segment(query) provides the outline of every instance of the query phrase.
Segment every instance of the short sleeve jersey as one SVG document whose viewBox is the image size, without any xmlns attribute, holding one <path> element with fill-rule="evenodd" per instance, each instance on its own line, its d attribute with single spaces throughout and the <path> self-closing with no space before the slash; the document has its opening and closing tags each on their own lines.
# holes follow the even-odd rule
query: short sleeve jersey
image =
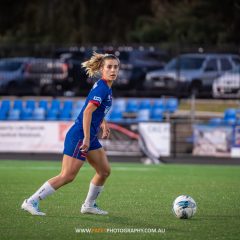
<svg viewBox="0 0 240 240">
<path fill-rule="evenodd" d="M 84 105 L 77 119 L 78 124 L 83 125 L 83 113 L 89 102 L 92 103 L 97 106 L 97 108 L 93 113 L 92 115 L 92 119 L 90 131 L 91 136 L 96 136 L 98 132 L 101 123 L 106 115 L 110 109 L 112 104 L 112 90 L 103 79 L 99 79 L 93 86 L 91 90 L 88 95 Z"/>
</svg>

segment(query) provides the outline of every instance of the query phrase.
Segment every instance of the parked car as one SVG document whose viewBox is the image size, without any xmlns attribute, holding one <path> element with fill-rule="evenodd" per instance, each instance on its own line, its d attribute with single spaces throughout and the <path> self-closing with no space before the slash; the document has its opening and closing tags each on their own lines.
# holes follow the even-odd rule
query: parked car
<svg viewBox="0 0 240 240">
<path fill-rule="evenodd" d="M 62 95 L 63 93 L 63 89 L 67 89 L 68 83 L 67 78 L 68 80 L 68 65 L 65 63 L 57 59 L 44 59 L 38 58 L 40 59 L 35 59 L 30 63 L 29 63 L 25 72 L 25 78 L 34 85 L 38 87 L 38 92 L 35 94 L 42 95 Z"/>
<path fill-rule="evenodd" d="M 164 67 L 165 63 L 166 54 L 162 51 L 157 49 L 151 48 L 141 48 L 136 49 L 132 48 L 119 48 L 119 50 L 115 51 L 115 55 L 119 57 L 121 64 L 119 74 L 116 83 L 115 87 L 118 89 L 128 89 L 128 90 L 132 89 L 143 90 L 143 85 L 145 78 L 147 72 L 158 69 L 162 69 Z"/>
<path fill-rule="evenodd" d="M 116 82 L 114 83 L 113 88 L 115 88 L 119 91 L 116 92 L 119 94 L 121 90 L 129 92 L 137 90 L 144 90 L 143 85 L 145 78 L 146 73 L 149 71 L 161 68 L 163 68 L 165 64 L 166 54 L 162 51 L 158 49 L 152 47 L 146 48 L 141 47 L 137 48 L 129 47 L 120 47 L 116 48 L 110 47 L 106 47 L 100 52 L 109 53 L 113 53 L 119 58 L 121 63 L 118 78 Z"/>
<path fill-rule="evenodd" d="M 180 96 L 188 96 L 193 93 L 195 96 L 204 95 L 211 96 L 213 80 L 215 79 L 227 71 L 234 69 L 240 61 L 240 56 L 232 54 L 226 54 L 190 53 L 188 54 L 183 54 L 173 59 L 167 64 L 163 70 L 152 71 L 146 74 L 146 79 L 144 85 L 146 89 L 151 90 L 156 90 L 161 91 L 164 93 L 169 93 L 174 94 Z"/>
<path fill-rule="evenodd" d="M 27 94 L 31 94 L 33 90 L 32 87 L 27 81 L 25 77 L 25 73 L 30 62 L 33 61 L 33 58 L 25 57 L 21 58 L 8 58 L 0 59 L 0 92 L 1 94 L 16 95 Z"/>
<path fill-rule="evenodd" d="M 91 57 L 93 51 L 100 53 L 111 53 L 116 55 L 120 59 L 121 63 L 118 78 L 113 87 L 117 89 L 117 94 L 121 95 L 121 90 L 129 92 L 133 90 L 143 90 L 143 84 L 145 77 L 146 73 L 151 70 L 158 69 L 163 67 L 165 63 L 166 54 L 162 51 L 152 48 L 145 48 L 119 47 L 115 48 L 111 46 L 106 46 L 104 47 L 96 47 L 88 48 L 80 47 L 64 48 L 56 50 L 55 56 L 63 61 L 68 64 L 69 75 L 68 78 L 73 90 L 75 93 L 75 95 L 81 94 L 81 95 L 85 94 L 89 91 L 96 80 L 96 77 L 90 78 L 86 75 L 85 69 L 81 68 L 81 63 Z"/>
<path fill-rule="evenodd" d="M 93 49 L 81 47 L 79 48 L 65 48 L 57 49 L 55 55 L 60 60 L 68 65 L 68 86 L 67 91 L 71 91 L 73 95 L 80 95 L 82 96 L 87 94 L 93 85 L 91 80 L 88 77 L 84 68 L 82 68 L 81 63 L 86 60 L 90 58 L 93 51 Z"/>
<path fill-rule="evenodd" d="M 212 91 L 214 99 L 215 98 L 236 98 L 234 97 L 240 98 L 240 66 L 235 69 L 227 72 L 220 77 L 214 80 L 213 85 Z"/>
</svg>

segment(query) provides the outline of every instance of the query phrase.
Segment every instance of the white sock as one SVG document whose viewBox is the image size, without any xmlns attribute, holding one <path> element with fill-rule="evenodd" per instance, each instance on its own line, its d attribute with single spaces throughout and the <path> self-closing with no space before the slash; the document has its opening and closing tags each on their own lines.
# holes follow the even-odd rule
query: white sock
<svg viewBox="0 0 240 240">
<path fill-rule="evenodd" d="M 48 181 L 44 183 L 32 196 L 27 199 L 27 201 L 37 201 L 42 200 L 48 196 L 52 194 L 56 191 L 49 183 Z"/>
<path fill-rule="evenodd" d="M 95 201 L 101 192 L 103 190 L 104 186 L 98 186 L 94 185 L 91 181 L 89 188 L 89 191 L 86 198 L 84 205 L 88 207 L 91 206 L 93 206 L 95 202 Z"/>
</svg>

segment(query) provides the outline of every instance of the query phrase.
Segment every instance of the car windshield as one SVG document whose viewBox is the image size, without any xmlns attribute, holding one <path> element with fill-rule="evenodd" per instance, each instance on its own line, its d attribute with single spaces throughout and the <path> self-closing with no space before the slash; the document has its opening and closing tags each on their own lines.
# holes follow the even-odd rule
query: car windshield
<svg viewBox="0 0 240 240">
<path fill-rule="evenodd" d="M 168 70 L 175 70 L 179 69 L 184 70 L 196 70 L 201 68 L 204 60 L 204 58 L 186 57 L 179 57 L 172 60 L 166 65 L 165 69 Z"/>
<path fill-rule="evenodd" d="M 119 53 L 115 55 L 119 56 L 118 57 L 120 61 L 121 63 L 121 61 L 125 62 L 129 61 L 130 55 L 130 53 L 126 51 L 119 51 L 121 52 L 117 52 Z"/>
<path fill-rule="evenodd" d="M 37 63 L 30 64 L 28 70 L 29 73 L 34 73 L 34 74 L 38 73 L 45 74 L 59 73 L 63 73 L 62 65 L 59 62 L 59 64 L 52 62 L 35 62 Z"/>
<path fill-rule="evenodd" d="M 236 74 L 240 74 L 240 66 L 231 71 L 229 72 Z"/>
<path fill-rule="evenodd" d="M 150 63 L 154 62 L 159 64 L 161 60 L 162 61 L 163 61 L 164 55 L 163 53 L 146 51 L 117 51 L 116 50 L 115 55 L 119 58 L 120 62 L 132 64 L 141 63 Z"/>
<path fill-rule="evenodd" d="M 19 69 L 21 67 L 22 63 L 23 62 L 12 61 L 14 62 L 6 61 L 1 61 L 0 64 L 0 71 L 8 71 L 12 72 L 10 71 L 15 71 Z"/>
<path fill-rule="evenodd" d="M 237 57 L 233 57 L 232 59 L 236 65 L 240 65 L 240 58 Z"/>
</svg>

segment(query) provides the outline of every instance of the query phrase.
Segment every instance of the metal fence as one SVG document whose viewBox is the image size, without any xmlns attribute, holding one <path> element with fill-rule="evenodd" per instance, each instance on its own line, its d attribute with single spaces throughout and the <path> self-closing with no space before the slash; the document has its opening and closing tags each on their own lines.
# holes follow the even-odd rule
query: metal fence
<svg viewBox="0 0 240 240">
<path fill-rule="evenodd" d="M 239 48 L 235 46 L 226 46 L 217 48 L 193 46 L 187 47 L 182 45 L 162 46 L 148 46 L 150 45 L 140 46 L 135 45 L 129 46 L 72 46 L 40 45 L 37 44 L 33 45 L 0 45 L 1 94 L 22 95 L 28 95 L 85 96 L 93 83 L 94 79 L 89 79 L 81 67 L 82 62 L 90 57 L 93 51 L 117 54 L 121 61 L 121 68 L 119 74 L 118 80 L 113 87 L 115 96 L 140 97 L 159 97 L 163 95 L 172 95 L 182 98 L 188 97 L 193 94 L 197 97 L 212 98 L 238 98 L 240 95 L 240 74 L 238 70 L 234 73 L 221 78 L 226 73 L 236 68 L 240 63 Z M 4 70 L 4 58 L 24 58 L 28 58 L 26 65 L 30 67 L 24 67 L 19 71 L 19 75 L 11 78 Z M 31 71 L 31 62 L 33 59 L 38 60 L 38 67 L 35 67 L 35 76 Z M 55 68 L 43 68 L 44 63 L 55 62 Z M 66 69 L 66 74 L 57 79 L 56 72 L 60 72 L 64 73 Z M 29 93 L 23 91 L 28 85 L 31 90 Z M 13 89 L 20 89 L 21 85 L 25 85 L 19 93 Z"/>
</svg>

